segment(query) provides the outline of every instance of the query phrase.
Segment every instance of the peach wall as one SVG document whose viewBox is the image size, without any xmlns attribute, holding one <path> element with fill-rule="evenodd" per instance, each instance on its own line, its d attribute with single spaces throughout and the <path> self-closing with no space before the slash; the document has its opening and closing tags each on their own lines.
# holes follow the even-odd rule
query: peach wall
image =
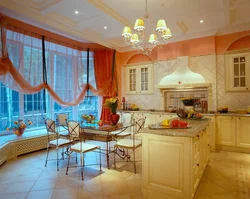
<svg viewBox="0 0 250 199">
<path fill-rule="evenodd" d="M 218 36 L 215 37 L 216 45 L 216 54 L 221 54 L 227 51 L 228 47 L 235 41 L 240 38 L 246 36 L 250 34 L 250 30 L 246 31 L 240 32 L 224 35 Z M 249 40 L 248 41 L 249 43 Z"/>
<path fill-rule="evenodd" d="M 197 56 L 201 55 L 214 54 L 215 52 L 215 37 L 213 36 L 209 36 L 211 37 L 206 37 L 188 40 L 177 42 L 170 43 L 165 45 L 160 48 L 155 48 L 150 56 L 152 61 L 157 61 L 171 59 L 181 56 Z M 138 63 L 146 61 L 144 56 L 143 58 L 137 51 L 131 51 L 122 53 L 120 62 L 122 66 L 126 65 L 130 59 L 132 59 L 132 63 Z"/>
<path fill-rule="evenodd" d="M 249 35 L 242 37 L 233 42 L 227 49 L 227 51 L 236 50 L 250 48 L 250 32 Z"/>
</svg>

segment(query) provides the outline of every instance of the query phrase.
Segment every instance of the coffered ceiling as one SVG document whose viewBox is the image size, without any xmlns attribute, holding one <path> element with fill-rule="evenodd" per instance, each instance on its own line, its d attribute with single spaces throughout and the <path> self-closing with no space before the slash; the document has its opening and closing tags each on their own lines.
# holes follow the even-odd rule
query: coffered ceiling
<svg viewBox="0 0 250 199">
<path fill-rule="evenodd" d="M 131 50 L 131 48 L 125 44 L 121 36 L 122 31 L 124 26 L 128 26 L 132 27 L 136 19 L 145 15 L 145 0 L 0 0 L 0 10 L 3 14 L 45 29 L 74 39 L 78 41 L 96 43 L 121 51 Z M 156 23 L 157 19 L 165 19 L 169 28 L 171 29 L 173 37 L 171 41 L 179 41 L 194 38 L 242 31 L 250 29 L 250 0 L 148 0 L 148 11 L 151 21 Z M 80 14 L 75 14 L 76 9 Z M 203 23 L 199 22 L 203 19 Z M 103 29 L 106 25 L 107 29 Z"/>
</svg>

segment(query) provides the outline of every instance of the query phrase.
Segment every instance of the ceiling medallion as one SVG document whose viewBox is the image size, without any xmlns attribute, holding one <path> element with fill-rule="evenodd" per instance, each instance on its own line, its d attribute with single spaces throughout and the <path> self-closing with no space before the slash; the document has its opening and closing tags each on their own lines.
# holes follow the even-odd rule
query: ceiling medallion
<svg viewBox="0 0 250 199">
<path fill-rule="evenodd" d="M 149 16 L 147 12 L 147 0 L 145 0 L 145 11 L 144 20 L 140 18 L 136 20 L 133 33 L 132 34 L 131 28 L 126 26 L 123 31 L 122 36 L 127 44 L 133 45 L 131 46 L 144 54 L 149 55 L 150 55 L 153 49 L 157 46 L 164 45 L 162 44 L 167 44 L 169 39 L 172 37 L 170 29 L 168 28 L 164 19 L 162 19 L 158 20 L 155 31 L 151 26 Z M 148 25 L 147 30 L 144 24 Z M 157 32 L 159 37 L 160 35 L 160 39 L 157 38 Z"/>
</svg>

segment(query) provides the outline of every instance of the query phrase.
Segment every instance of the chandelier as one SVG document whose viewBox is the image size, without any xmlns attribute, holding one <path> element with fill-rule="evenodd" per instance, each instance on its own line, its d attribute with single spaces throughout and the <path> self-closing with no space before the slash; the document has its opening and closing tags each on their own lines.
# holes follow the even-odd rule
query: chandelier
<svg viewBox="0 0 250 199">
<path fill-rule="evenodd" d="M 155 30 L 151 26 L 148 13 L 147 10 L 147 0 L 145 0 L 145 11 L 144 20 L 140 18 L 136 20 L 134 27 L 134 31 L 132 32 L 130 27 L 124 27 L 122 34 L 124 41 L 128 44 L 133 45 L 131 46 L 144 54 L 149 55 L 150 55 L 153 49 L 157 46 L 159 46 L 163 44 L 167 44 L 169 39 L 172 37 L 170 29 L 166 26 L 166 23 L 164 19 L 162 19 L 158 20 Z M 146 28 L 144 24 L 147 24 L 149 27 Z M 160 37 L 160 39 L 157 38 Z"/>
</svg>

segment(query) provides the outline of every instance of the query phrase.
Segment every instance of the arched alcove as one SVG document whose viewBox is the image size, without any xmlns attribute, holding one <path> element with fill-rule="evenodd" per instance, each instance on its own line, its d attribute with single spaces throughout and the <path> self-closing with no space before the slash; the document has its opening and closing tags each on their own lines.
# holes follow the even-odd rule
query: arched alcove
<svg viewBox="0 0 250 199">
<path fill-rule="evenodd" d="M 231 42 L 226 50 L 227 51 L 238 50 L 247 49 L 245 48 L 250 48 L 250 34 L 246 35 L 240 37 L 236 39 L 232 42 Z"/>
<path fill-rule="evenodd" d="M 137 63 L 146 62 L 152 61 L 151 57 L 148 56 L 140 53 L 133 55 L 127 60 L 126 64 L 133 64 Z"/>
</svg>

